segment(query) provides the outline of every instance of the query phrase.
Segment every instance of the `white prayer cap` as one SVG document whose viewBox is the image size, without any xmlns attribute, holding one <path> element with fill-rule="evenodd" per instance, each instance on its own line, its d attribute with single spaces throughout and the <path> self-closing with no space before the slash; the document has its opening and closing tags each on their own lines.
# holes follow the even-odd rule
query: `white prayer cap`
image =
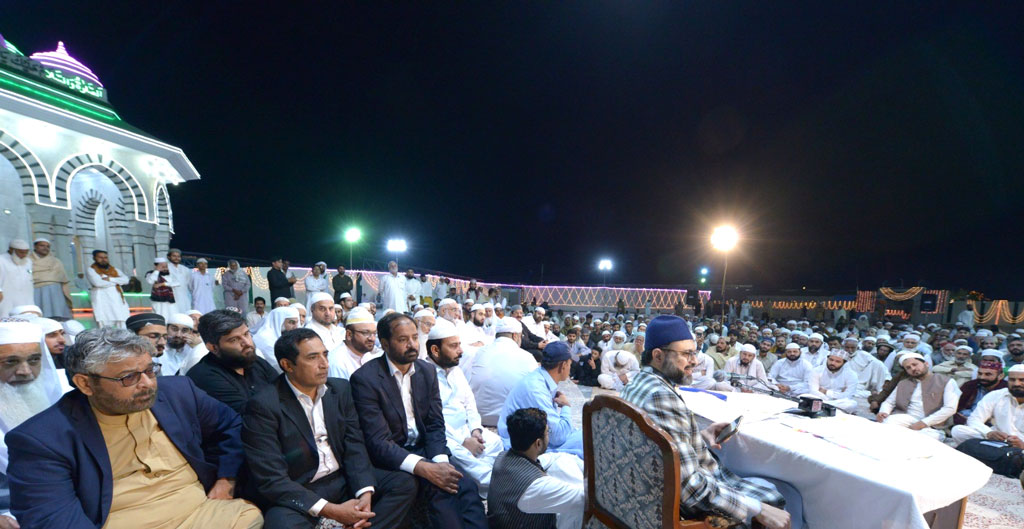
<svg viewBox="0 0 1024 529">
<path fill-rule="evenodd" d="M 696 332 L 704 333 L 707 329 L 705 326 L 698 326 L 693 329 Z"/>
<path fill-rule="evenodd" d="M 348 299 L 352 299 L 352 295 L 346 292 L 347 293 L 343 293 L 339 298 L 339 300 Z"/>
<path fill-rule="evenodd" d="M 885 322 L 884 325 L 884 327 L 888 329 L 889 328 L 893 327 L 893 322 Z"/>
<path fill-rule="evenodd" d="M 549 328 L 552 324 L 552 322 L 548 320 L 544 320 L 546 321 L 541 322 L 542 326 L 546 328 Z"/>
<path fill-rule="evenodd" d="M 5 321 L 0 323 L 0 345 L 17 344 L 33 343 L 40 344 L 43 337 L 42 329 L 38 326 L 26 321 Z"/>
<path fill-rule="evenodd" d="M 790 330 L 787 328 L 783 327 L 778 329 L 780 332 L 781 333 L 785 335 L 792 335 L 793 333 L 794 332 Z"/>
<path fill-rule="evenodd" d="M 798 331 L 792 331 L 791 335 L 795 337 L 798 336 L 808 337 L 807 336 L 807 335 L 801 331 L 797 330 Z"/>
<path fill-rule="evenodd" d="M 42 311 L 37 305 L 20 305 L 13 308 L 10 313 L 11 316 L 31 319 L 42 316 Z"/>
<path fill-rule="evenodd" d="M 66 333 L 67 334 L 73 337 L 78 334 L 84 331 L 85 329 L 84 325 L 76 320 L 68 320 L 61 323 Z"/>
<path fill-rule="evenodd" d="M 904 350 L 899 352 L 898 355 L 899 363 L 902 367 L 908 359 L 915 359 L 919 360 L 923 362 L 925 361 L 924 357 L 920 354 L 916 352 L 907 350 Z"/>
<path fill-rule="evenodd" d="M 611 331 L 606 330 L 602 332 L 602 336 L 611 336 Z"/>
<path fill-rule="evenodd" d="M 162 257 L 158 257 L 154 259 L 154 264 L 167 263 L 168 261 L 166 258 Z"/>
<path fill-rule="evenodd" d="M 1013 340 L 1019 340 L 1021 337 L 1021 335 L 1017 333 L 1011 333 L 1010 335 L 1009 333 L 1008 339 L 1012 341 Z"/>
<path fill-rule="evenodd" d="M 534 311 L 534 312 L 538 312 L 541 314 L 545 314 L 546 312 L 546 310 L 542 307 L 536 307 Z"/>
<path fill-rule="evenodd" d="M 369 310 L 371 303 L 369 302 L 362 302 L 357 305 L 358 308 L 361 308 Z"/>
<path fill-rule="evenodd" d="M 954 344 L 959 345 L 964 345 L 968 344 L 968 340 L 961 338 L 953 341 Z"/>
<path fill-rule="evenodd" d="M 716 345 L 720 338 L 719 334 L 713 333 L 707 336 L 707 338 L 710 344 L 715 345 Z"/>
<path fill-rule="evenodd" d="M 1015 329 L 1015 333 L 1022 335 L 1024 335 L 1024 328 L 1017 328 L 1019 329 Z"/>
<path fill-rule="evenodd" d="M 186 312 L 185 314 L 190 316 L 193 315 L 198 315 L 202 316 L 202 312 L 194 309 Z"/>
<path fill-rule="evenodd" d="M 63 326 L 58 322 L 54 320 L 47 318 L 37 318 L 32 321 L 32 323 L 38 326 L 42 331 L 44 335 L 60 330 L 63 330 Z"/>
<path fill-rule="evenodd" d="M 194 324 L 192 318 L 185 314 L 178 313 L 171 315 L 167 322 L 169 324 L 173 324 L 179 326 L 186 327 L 190 329 L 194 329 Z"/>
<path fill-rule="evenodd" d="M 434 317 L 434 315 L 431 311 L 424 309 L 417 311 L 414 315 L 414 319 L 420 319 L 426 317 Z"/>
<path fill-rule="evenodd" d="M 991 331 L 987 329 L 980 329 L 976 332 L 976 336 L 981 337 L 990 337 L 993 335 L 992 331 Z"/>
<path fill-rule="evenodd" d="M 741 348 L 741 352 L 746 352 L 754 354 L 756 354 L 757 351 L 754 345 L 747 343 L 749 344 L 744 344 Z"/>
<path fill-rule="evenodd" d="M 323 301 L 329 301 L 333 304 L 333 299 L 331 295 L 324 292 L 315 292 L 308 301 L 308 305 L 311 307 L 316 304 Z"/>
<path fill-rule="evenodd" d="M 522 323 L 511 317 L 506 317 L 499 320 L 496 326 L 496 333 L 507 333 L 518 334 L 522 333 Z"/>
<path fill-rule="evenodd" d="M 849 355 L 845 350 L 841 349 L 833 349 L 829 351 L 828 356 L 833 356 L 841 358 L 845 361 L 849 361 Z"/>
<path fill-rule="evenodd" d="M 442 307 L 450 305 L 458 305 L 457 301 L 451 298 L 444 298 L 439 302 L 438 307 Z"/>
<path fill-rule="evenodd" d="M 12 239 L 9 244 L 9 248 L 20 250 L 29 250 L 29 245 L 25 240 L 21 239 Z"/>
<path fill-rule="evenodd" d="M 984 349 L 980 351 L 980 357 L 983 358 L 987 356 L 996 358 L 1002 361 L 1003 356 L 1000 350 L 992 349 Z"/>
<path fill-rule="evenodd" d="M 333 307 L 335 310 L 339 309 L 343 309 L 343 307 L 339 304 L 334 304 Z"/>
<path fill-rule="evenodd" d="M 1008 369 L 1007 373 L 1024 373 L 1024 364 L 1016 364 Z"/>
<path fill-rule="evenodd" d="M 817 333 L 813 333 L 808 337 L 811 339 L 816 339 L 820 341 L 824 341 L 824 337 L 821 334 Z"/>
<path fill-rule="evenodd" d="M 797 322 L 794 320 L 788 320 L 786 323 L 786 325 L 797 325 Z"/>
<path fill-rule="evenodd" d="M 484 311 L 485 307 L 481 304 L 477 304 L 476 306 L 475 304 L 471 310 L 472 312 L 483 311 Z"/>
<path fill-rule="evenodd" d="M 202 263 L 208 263 L 208 260 L 202 257 L 196 260 L 196 262 L 197 264 Z"/>
<path fill-rule="evenodd" d="M 599 319 L 594 319 L 593 322 L 596 326 L 596 324 L 600 324 L 603 322 Z"/>
<path fill-rule="evenodd" d="M 998 333 L 994 336 L 998 339 L 1005 339 L 1006 337 L 1006 335 L 1002 333 Z"/>
<path fill-rule="evenodd" d="M 794 342 L 790 342 L 792 343 L 787 344 L 785 349 L 787 350 L 792 349 L 799 350 L 801 349 L 800 345 Z"/>
<path fill-rule="evenodd" d="M 33 240 L 33 245 L 40 242 L 46 242 L 44 243 L 50 244 L 50 241 L 46 238 L 43 237 L 39 237 Z"/>
<path fill-rule="evenodd" d="M 935 323 L 929 323 L 926 327 L 926 328 L 931 329 L 939 327 L 939 325 Z"/>
<path fill-rule="evenodd" d="M 484 309 L 492 309 L 492 311 L 494 307 L 493 303 L 489 302 L 487 302 L 483 304 L 480 306 Z"/>
<path fill-rule="evenodd" d="M 852 342 L 856 343 L 858 342 L 857 338 L 856 338 L 852 336 L 849 336 L 843 340 L 843 343 L 848 342 Z"/>
<path fill-rule="evenodd" d="M 626 338 L 626 334 L 622 331 L 617 331 L 613 333 L 613 338 L 618 337 L 624 339 Z"/>
<path fill-rule="evenodd" d="M 284 296 L 280 296 L 276 298 L 275 298 L 273 302 L 275 304 L 276 304 L 281 301 L 289 302 L 290 301 L 289 298 L 283 297 Z"/>
<path fill-rule="evenodd" d="M 919 333 L 914 332 L 909 332 L 904 336 L 903 340 L 912 339 L 920 342 L 921 336 Z"/>
<path fill-rule="evenodd" d="M 876 342 L 876 338 L 872 336 L 865 336 L 862 341 L 867 342 Z"/>
<path fill-rule="evenodd" d="M 464 300 L 463 304 L 466 305 L 471 305 L 475 303 L 475 302 L 472 298 L 468 298 L 468 297 Z"/>
<path fill-rule="evenodd" d="M 966 345 L 960 345 L 955 348 L 955 351 L 959 351 L 963 350 L 969 353 L 973 353 L 973 352 L 972 348 Z"/>
<path fill-rule="evenodd" d="M 362 324 L 367 323 L 376 325 L 376 322 L 373 316 L 368 310 L 361 308 L 356 308 L 348 313 L 345 321 L 345 325 L 348 326 L 356 324 Z"/>
<path fill-rule="evenodd" d="M 321 265 L 325 267 L 326 269 L 327 263 L 323 261 L 319 261 L 315 263 L 314 266 L 319 266 Z"/>
<path fill-rule="evenodd" d="M 432 327 L 427 338 L 429 340 L 434 340 L 443 339 L 458 335 L 458 332 L 454 324 L 453 324 L 447 320 L 441 319 Z"/>
<path fill-rule="evenodd" d="M 638 328 L 645 328 L 647 327 L 647 323 L 643 322 L 641 322 L 640 324 L 639 322 Z"/>
</svg>

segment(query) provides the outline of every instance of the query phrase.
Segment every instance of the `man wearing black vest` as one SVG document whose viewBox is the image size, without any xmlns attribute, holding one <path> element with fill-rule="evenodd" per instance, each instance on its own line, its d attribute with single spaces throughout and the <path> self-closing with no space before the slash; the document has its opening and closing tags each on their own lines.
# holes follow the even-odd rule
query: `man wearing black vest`
<svg viewBox="0 0 1024 529">
<path fill-rule="evenodd" d="M 494 466 L 488 501 L 488 519 L 490 529 L 564 529 L 581 527 L 584 504 L 584 491 L 582 466 L 577 457 L 566 454 L 551 454 L 557 457 L 542 457 L 548 446 L 548 428 L 546 412 L 536 408 L 520 408 L 508 417 L 506 422 L 512 449 L 499 455 Z"/>
<path fill-rule="evenodd" d="M 275 355 L 284 372 L 273 385 L 263 388 L 250 400 L 244 415 L 242 441 L 249 468 L 246 496 L 264 509 L 266 527 L 297 528 L 314 526 L 320 517 L 343 523 L 346 527 L 360 526 L 367 521 L 377 528 L 401 527 L 416 494 L 416 482 L 410 475 L 373 468 L 369 462 L 348 382 L 342 379 L 328 377 L 327 349 L 314 331 L 304 328 L 284 332 L 275 345 Z"/>
</svg>

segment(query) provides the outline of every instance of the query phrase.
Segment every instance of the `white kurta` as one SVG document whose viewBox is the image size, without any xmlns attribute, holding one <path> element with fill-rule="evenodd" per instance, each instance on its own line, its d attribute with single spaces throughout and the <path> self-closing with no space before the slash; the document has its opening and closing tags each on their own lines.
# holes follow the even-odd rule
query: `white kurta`
<svg viewBox="0 0 1024 529">
<path fill-rule="evenodd" d="M 175 298 L 175 303 L 151 301 L 153 311 L 168 320 L 172 315 L 177 313 L 177 298 Z M 148 284 L 153 285 L 160 279 L 160 270 L 153 270 L 145 277 Z M 176 284 L 172 282 L 174 280 L 171 275 L 164 276 L 165 282 L 167 286 L 171 287 L 173 291 Z"/>
<path fill-rule="evenodd" d="M 494 342 L 478 350 L 472 365 L 472 374 L 468 377 L 483 423 L 489 426 L 496 426 L 508 395 L 516 384 L 527 374 L 535 370 L 539 366 L 532 355 L 523 350 L 509 337 L 498 337 Z"/>
<path fill-rule="evenodd" d="M 826 365 L 821 365 L 812 370 L 808 380 L 809 392 L 821 398 L 827 403 L 837 407 L 850 414 L 856 411 L 857 403 L 854 398 L 859 386 L 859 380 L 856 373 L 844 366 L 837 372 L 830 371 Z"/>
<path fill-rule="evenodd" d="M 446 298 L 448 293 L 449 284 L 441 281 L 438 281 L 433 290 L 433 299 L 440 300 Z"/>
<path fill-rule="evenodd" d="M 942 406 L 932 414 L 925 416 L 924 411 L 921 384 L 915 380 L 915 387 L 906 411 L 889 415 L 883 422 L 887 424 L 892 424 L 903 427 L 908 427 L 919 421 L 924 423 L 928 427 L 918 431 L 940 441 L 945 438 L 944 432 L 940 429 L 945 421 L 955 413 L 959 398 L 961 393 L 955 381 L 950 378 L 944 387 Z M 880 407 L 880 413 L 891 414 L 894 410 L 898 388 L 894 390 Z"/>
<path fill-rule="evenodd" d="M 207 270 L 206 273 L 202 273 L 198 270 L 194 270 L 190 279 L 189 288 L 192 299 L 192 309 L 199 311 L 204 314 L 216 310 L 213 288 L 215 280 L 214 275 L 211 271 Z"/>
<path fill-rule="evenodd" d="M 759 359 L 755 358 L 749 365 L 745 366 L 741 365 L 739 356 L 735 356 L 726 361 L 724 369 L 727 373 L 732 373 L 750 376 L 766 384 L 768 383 L 767 373 L 763 365 Z"/>
<path fill-rule="evenodd" d="M 796 396 L 808 392 L 808 380 L 813 367 L 810 363 L 803 359 L 802 356 L 795 361 L 785 358 L 781 359 L 774 364 L 769 374 L 770 378 L 774 380 L 777 384 L 782 384 L 790 387 L 789 395 Z"/>
<path fill-rule="evenodd" d="M 467 345 L 473 345 L 479 342 L 481 344 L 476 346 L 478 347 L 489 344 L 493 340 L 486 333 L 485 327 L 481 326 L 479 327 L 470 322 L 463 326 L 460 332 L 461 340 L 464 348 Z"/>
<path fill-rule="evenodd" d="M 305 277 L 304 282 L 307 304 L 314 293 L 321 292 L 331 294 L 328 290 L 329 282 L 325 274 L 315 278 L 311 273 Z"/>
<path fill-rule="evenodd" d="M 371 360 L 381 356 L 382 352 L 371 351 L 361 356 L 354 352 L 343 342 L 341 344 L 328 352 L 328 377 L 342 378 L 348 380 L 352 374 L 363 365 Z"/>
<path fill-rule="evenodd" d="M 462 371 L 458 366 L 445 370 L 428 360 L 437 371 L 439 393 L 445 422 L 446 442 L 454 460 L 459 463 L 460 468 L 465 472 L 477 483 L 482 497 L 486 498 L 495 458 L 504 450 L 501 438 L 492 432 L 483 428 L 472 390 Z M 484 450 L 479 456 L 475 456 L 462 444 L 477 429 L 481 430 L 484 441 Z"/>
<path fill-rule="evenodd" d="M 829 351 L 828 346 L 822 345 L 815 353 L 811 353 L 808 348 L 802 348 L 802 353 L 801 358 L 806 360 L 814 367 L 816 367 L 824 364 L 826 360 Z"/>
<path fill-rule="evenodd" d="M 381 312 L 392 309 L 400 313 L 408 312 L 405 289 L 406 285 L 406 280 L 405 276 L 393 275 L 389 273 L 380 277 L 379 288 L 379 292 L 381 303 Z"/>
<path fill-rule="evenodd" d="M 126 285 L 130 279 L 119 273 L 119 277 L 109 277 L 105 279 L 90 266 L 86 270 L 86 276 L 91 286 L 90 297 L 95 320 L 102 325 L 108 326 L 122 324 L 129 316 L 129 307 L 116 287 L 120 285 Z M 111 269 L 115 268 L 111 265 Z"/>
<path fill-rule="evenodd" d="M 858 351 L 856 355 L 846 363 L 845 369 L 851 370 L 857 374 L 859 382 L 858 397 L 863 398 L 869 397 L 871 393 L 880 392 L 885 382 L 891 378 L 890 372 L 885 366 L 883 362 L 879 360 L 873 355 L 864 351 Z"/>
<path fill-rule="evenodd" d="M 1016 398 L 1010 395 L 1008 387 L 989 393 L 983 397 L 969 417 L 966 425 L 953 427 L 952 436 L 959 443 L 972 438 L 983 438 L 993 430 L 1024 440 L 1024 404 L 1017 402 Z M 987 422 L 993 423 L 990 427 Z"/>
<path fill-rule="evenodd" d="M 433 292 L 434 288 L 428 279 L 427 281 L 421 281 L 419 285 L 419 296 L 422 298 L 420 299 L 429 297 L 433 298 Z"/>
<path fill-rule="evenodd" d="M 635 375 L 640 371 L 639 363 L 636 357 L 633 353 L 626 351 L 612 351 L 602 356 L 601 361 L 601 373 L 597 379 L 601 387 L 605 389 L 611 389 L 621 391 L 625 384 L 632 380 Z M 620 375 L 625 375 L 628 382 L 622 382 Z"/>
<path fill-rule="evenodd" d="M 168 279 L 169 282 L 173 281 L 174 285 L 172 288 L 175 299 L 176 311 L 178 313 L 184 314 L 192 309 L 191 298 L 189 287 L 192 273 L 192 269 L 180 264 L 175 264 L 168 261 L 168 268 L 171 278 Z"/>
<path fill-rule="evenodd" d="M 21 305 L 34 305 L 34 300 L 32 268 L 32 260 L 26 256 L 25 264 L 19 265 L 14 262 L 10 253 L 0 254 L 0 291 L 3 295 L 3 299 L 0 303 L 0 317 L 6 317 L 14 307 Z"/>
<path fill-rule="evenodd" d="M 412 277 L 414 278 L 406 278 L 405 290 L 407 298 L 407 305 L 410 309 L 414 306 L 419 303 L 420 299 L 421 286 L 421 282 L 418 278 Z"/>
<path fill-rule="evenodd" d="M 345 333 L 341 328 L 333 324 L 328 327 L 324 326 L 312 319 L 308 319 L 307 327 L 317 333 L 328 351 L 332 350 L 343 344 Z"/>
</svg>

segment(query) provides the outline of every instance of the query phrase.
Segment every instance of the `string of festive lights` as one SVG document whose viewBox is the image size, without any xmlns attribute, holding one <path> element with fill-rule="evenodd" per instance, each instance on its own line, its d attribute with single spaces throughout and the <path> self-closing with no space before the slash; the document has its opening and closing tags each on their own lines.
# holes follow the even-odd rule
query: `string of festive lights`
<svg viewBox="0 0 1024 529">
<path fill-rule="evenodd" d="M 987 324 L 994 321 L 997 317 L 999 313 L 1000 304 L 997 302 L 993 302 L 992 304 L 983 314 L 979 312 L 976 306 L 976 302 L 973 300 L 966 301 L 974 313 L 975 321 L 976 324 Z"/>
<path fill-rule="evenodd" d="M 858 291 L 855 308 L 857 312 L 873 312 L 875 309 L 877 294 L 875 291 Z"/>
<path fill-rule="evenodd" d="M 999 306 L 999 314 L 997 322 L 1001 321 L 1015 325 L 1024 322 L 1024 310 L 1017 316 L 1013 316 L 1009 304 L 1008 300 L 1000 300 L 996 302 Z"/>
<path fill-rule="evenodd" d="M 896 309 L 887 309 L 885 312 L 886 316 L 891 316 L 898 317 L 905 320 L 909 320 L 911 316 L 908 312 L 902 310 Z"/>
<path fill-rule="evenodd" d="M 931 311 L 921 311 L 921 314 L 941 314 L 945 309 L 949 292 L 945 290 L 926 290 L 923 294 L 932 294 L 937 296 L 937 302 L 936 300 L 935 310 Z"/>
<path fill-rule="evenodd" d="M 883 287 L 878 290 L 887 298 L 894 301 L 906 301 L 916 296 L 924 291 L 924 287 L 912 287 L 901 293 L 898 293 L 892 289 L 887 287 Z"/>
</svg>

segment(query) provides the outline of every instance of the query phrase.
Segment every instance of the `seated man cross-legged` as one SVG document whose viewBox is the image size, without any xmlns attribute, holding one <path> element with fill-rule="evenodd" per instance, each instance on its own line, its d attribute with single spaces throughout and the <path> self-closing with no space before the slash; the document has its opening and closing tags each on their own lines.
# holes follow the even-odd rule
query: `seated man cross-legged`
<svg viewBox="0 0 1024 529">
<path fill-rule="evenodd" d="M 941 428 L 944 424 L 955 412 L 960 393 L 955 381 L 944 376 L 931 373 L 923 356 L 918 353 L 904 351 L 898 360 L 908 376 L 899 382 L 895 389 L 881 405 L 877 418 L 881 422 L 896 425 L 918 431 L 941 442 L 946 437 Z"/>
<path fill-rule="evenodd" d="M 968 418 L 966 425 L 954 426 L 951 433 L 954 440 L 959 444 L 970 439 L 985 439 L 1004 442 L 1013 447 L 1024 449 L 1024 364 L 1017 364 L 1009 369 L 1007 375 L 1007 387 L 986 394 Z"/>
<path fill-rule="evenodd" d="M 771 482 L 758 478 L 741 478 L 719 464 L 709 447 L 719 448 L 714 441 L 716 435 L 728 423 L 716 423 L 696 435 L 695 417 L 676 388 L 689 375 L 696 358 L 696 344 L 685 320 L 677 316 L 658 316 L 649 322 L 642 360 L 643 368 L 623 390 L 622 398 L 647 413 L 651 421 L 667 433 L 678 449 L 681 467 L 681 512 L 688 518 L 710 513 L 723 514 L 749 525 L 753 518 L 770 529 L 790 528 L 790 513 L 779 508 L 785 503 L 793 514 L 794 527 L 799 527 L 802 520 L 802 503 L 795 489 L 781 482 Z M 786 488 L 787 498 L 780 494 L 778 487 Z"/>
<path fill-rule="evenodd" d="M 400 527 L 416 495 L 416 481 L 407 474 L 376 469 L 369 462 L 348 382 L 342 379 L 328 377 L 328 350 L 316 332 L 305 327 L 284 332 L 275 345 L 275 354 L 284 372 L 273 385 L 264 388 L 251 399 L 244 414 L 242 440 L 249 468 L 247 495 L 265 510 L 266 526 L 286 528 L 314 527 L 319 517 L 329 519 L 349 526 L 368 519 L 377 528 Z"/>
<path fill-rule="evenodd" d="M 12 510 L 22 527 L 38 529 L 172 527 L 178 529 L 230 528 L 234 529 L 263 527 L 261 512 L 249 502 L 233 498 L 234 480 L 243 461 L 240 439 L 241 419 L 232 409 L 202 392 L 186 377 L 155 377 L 152 343 L 123 329 L 101 328 L 80 333 L 65 362 L 77 387 L 54 405 L 6 434 L 10 457 L 8 470 L 12 494 Z"/>
</svg>

